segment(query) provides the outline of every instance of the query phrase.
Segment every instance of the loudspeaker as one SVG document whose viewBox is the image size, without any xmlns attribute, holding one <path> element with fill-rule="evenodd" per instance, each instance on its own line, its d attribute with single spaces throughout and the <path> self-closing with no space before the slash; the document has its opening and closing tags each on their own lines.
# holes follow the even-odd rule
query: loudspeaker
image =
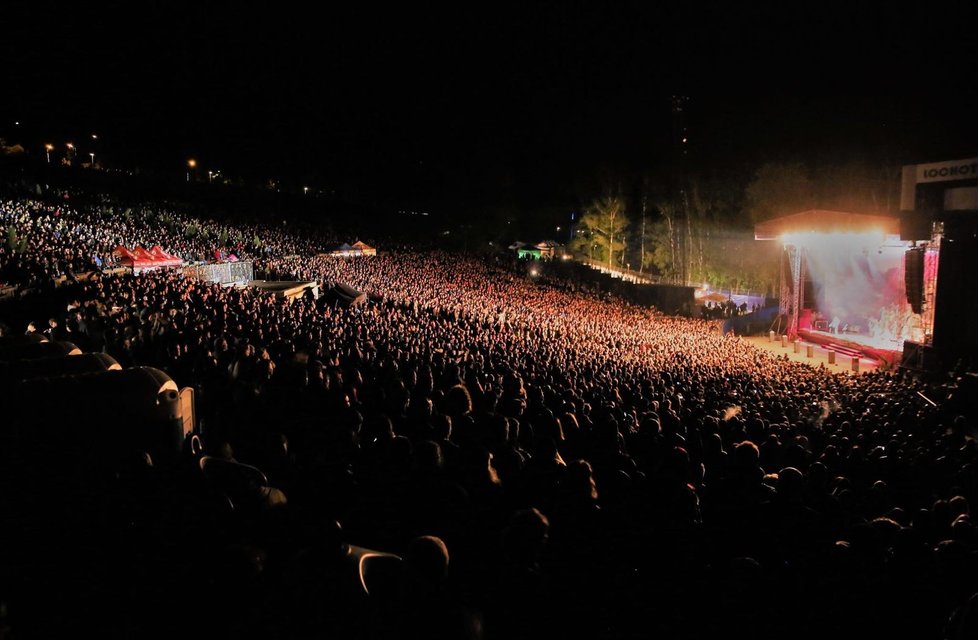
<svg viewBox="0 0 978 640">
<path fill-rule="evenodd" d="M 932 372 L 937 371 L 940 367 L 940 359 L 938 353 L 932 346 L 910 341 L 904 341 L 902 357 L 900 366 L 905 369 L 921 372 Z"/>
<path fill-rule="evenodd" d="M 907 299 L 914 313 L 921 313 L 923 301 L 924 269 L 924 248 L 913 248 L 905 251 L 905 288 Z"/>
</svg>

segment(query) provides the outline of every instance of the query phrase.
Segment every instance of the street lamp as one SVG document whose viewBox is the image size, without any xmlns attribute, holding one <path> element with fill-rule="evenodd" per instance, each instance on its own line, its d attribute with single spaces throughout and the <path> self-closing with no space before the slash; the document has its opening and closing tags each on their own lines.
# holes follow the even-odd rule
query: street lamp
<svg viewBox="0 0 978 640">
<path fill-rule="evenodd" d="M 46 156 L 47 163 L 50 164 L 50 153 L 54 148 L 53 144 L 47 143 L 49 144 L 45 144 Z"/>
<path fill-rule="evenodd" d="M 187 182 L 191 182 L 191 173 L 193 169 L 195 169 L 197 163 L 195 159 L 192 158 L 187 161 L 188 170 L 187 173 Z"/>
<path fill-rule="evenodd" d="M 304 185 L 303 190 L 304 195 L 307 195 L 309 191 L 309 187 Z"/>
<path fill-rule="evenodd" d="M 94 160 L 95 154 L 94 152 L 90 152 L 89 154 L 91 159 L 91 168 L 94 169 L 95 167 Z"/>
</svg>

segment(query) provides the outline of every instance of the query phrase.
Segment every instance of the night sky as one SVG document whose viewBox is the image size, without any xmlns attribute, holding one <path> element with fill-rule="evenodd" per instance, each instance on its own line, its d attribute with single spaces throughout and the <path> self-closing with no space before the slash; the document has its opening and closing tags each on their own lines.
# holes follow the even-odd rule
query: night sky
<svg viewBox="0 0 978 640">
<path fill-rule="evenodd" d="M 745 175 L 765 161 L 833 162 L 856 158 L 895 165 L 978 156 L 978 85 L 975 81 L 975 11 L 965 3 L 928 3 L 907 11 L 894 4 L 839 3 L 760 5 L 636 2 L 457 3 L 441 6 L 421 3 L 321 4 L 316 11 L 291 3 L 78 3 L 16 2 L 2 7 L 4 94 L 0 101 L 0 134 L 10 142 L 59 143 L 98 132 L 99 157 L 152 170 L 180 172 L 189 157 L 228 174 L 355 189 L 391 202 L 448 207 L 458 203 L 514 203 L 530 206 L 562 202 L 596 189 L 607 176 L 628 178 L 668 167 L 673 157 L 670 95 L 686 95 L 691 164 L 697 169 Z"/>
</svg>

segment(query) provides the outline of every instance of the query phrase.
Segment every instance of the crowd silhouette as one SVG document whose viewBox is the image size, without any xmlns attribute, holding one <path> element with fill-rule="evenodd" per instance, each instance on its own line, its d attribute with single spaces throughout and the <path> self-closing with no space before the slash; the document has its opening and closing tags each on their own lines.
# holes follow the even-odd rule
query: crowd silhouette
<svg viewBox="0 0 978 640">
<path fill-rule="evenodd" d="M 278 226 L 200 220 L 161 204 L 122 207 L 106 197 L 99 205 L 17 198 L 0 203 L 7 244 L 0 251 L 0 281 L 19 290 L 1 308 L 5 335 L 36 331 L 115 358 L 123 367 L 152 366 L 197 391 L 199 430 L 178 462 L 164 463 L 143 450 L 114 458 L 107 468 L 83 469 L 69 488 L 34 475 L 5 474 L 8 513 L 0 587 L 10 637 L 54 637 L 70 631 L 118 637 L 182 634 L 272 638 L 603 638 L 743 636 L 973 638 L 976 630 L 978 532 L 972 520 L 978 450 L 971 435 L 972 419 L 921 398 L 927 382 L 895 370 L 843 375 L 776 357 L 720 330 L 720 321 L 675 317 L 563 283 L 528 277 L 511 259 L 381 245 L 378 257 L 340 259 L 323 254 L 331 239 Z M 187 260 L 206 260 L 220 250 L 235 251 L 268 278 L 347 284 L 369 295 L 363 305 L 346 307 L 307 295 L 289 301 L 261 291 L 191 280 L 178 270 L 110 273 L 112 248 L 119 245 L 156 245 Z M 75 495 L 69 507 L 51 496 L 63 490 Z"/>
</svg>

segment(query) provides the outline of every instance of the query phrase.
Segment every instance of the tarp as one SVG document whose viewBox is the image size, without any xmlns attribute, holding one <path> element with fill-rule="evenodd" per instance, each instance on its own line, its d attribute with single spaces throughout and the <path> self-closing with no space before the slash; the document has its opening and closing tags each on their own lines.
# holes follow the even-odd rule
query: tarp
<svg viewBox="0 0 978 640">
<path fill-rule="evenodd" d="M 319 299 L 319 285 L 314 281 L 279 281 L 251 280 L 246 284 L 251 287 L 272 293 L 277 297 L 293 299 L 305 295 L 307 291 L 311 291 L 314 298 Z"/>
<path fill-rule="evenodd" d="M 119 245 L 112 253 L 122 265 L 137 270 L 177 266 L 182 266 L 183 262 L 180 258 L 166 253 L 158 246 L 154 246 L 150 251 L 141 246 L 130 249 Z"/>
<path fill-rule="evenodd" d="M 183 262 L 181 258 L 165 252 L 160 246 L 156 245 L 149 250 L 149 252 L 157 261 L 165 263 L 164 266 L 182 266 Z"/>
<path fill-rule="evenodd" d="M 359 251 L 363 255 L 376 255 L 377 252 L 375 248 L 372 247 L 361 241 L 356 241 L 352 246 L 353 251 Z"/>
<path fill-rule="evenodd" d="M 119 246 L 114 249 L 112 253 L 116 258 L 134 260 L 135 256 L 133 253 L 123 246 Z"/>
<path fill-rule="evenodd" d="M 338 283 L 326 291 L 323 295 L 328 304 L 339 304 L 346 307 L 354 306 L 362 303 L 366 301 L 367 295 L 344 283 Z"/>
<path fill-rule="evenodd" d="M 378 253 L 376 249 L 361 241 L 358 241 L 351 245 L 347 243 L 343 243 L 330 251 L 330 255 L 335 256 L 347 257 L 352 256 L 374 256 Z"/>
<path fill-rule="evenodd" d="M 730 300 L 728 296 L 718 292 L 711 292 L 699 298 L 700 301 L 719 302 L 726 302 Z"/>
<path fill-rule="evenodd" d="M 152 261 L 156 259 L 148 250 L 142 247 L 137 247 L 131 251 L 136 257 L 138 259 L 143 260 L 147 260 Z"/>
</svg>

